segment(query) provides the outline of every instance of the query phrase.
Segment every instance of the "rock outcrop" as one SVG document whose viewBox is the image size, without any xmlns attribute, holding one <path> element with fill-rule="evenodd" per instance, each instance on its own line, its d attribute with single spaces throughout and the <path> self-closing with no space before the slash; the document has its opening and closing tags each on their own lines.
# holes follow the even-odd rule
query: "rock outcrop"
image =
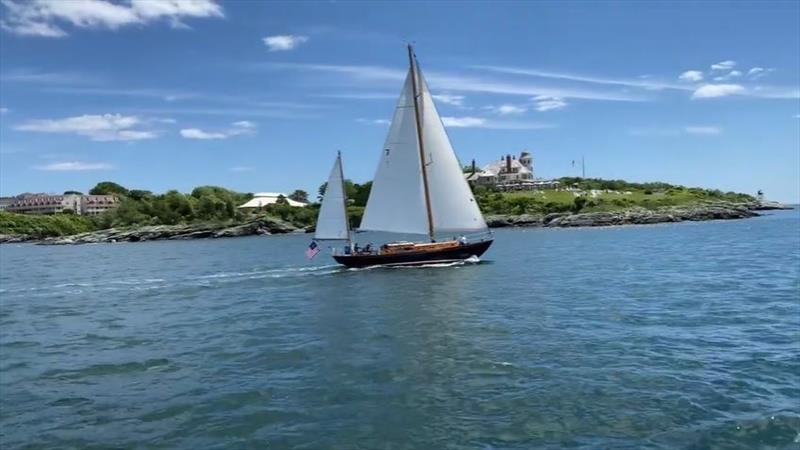
<svg viewBox="0 0 800 450">
<path fill-rule="evenodd" d="M 754 212 L 755 206 L 748 204 L 737 204 L 722 203 L 716 204 L 696 205 L 664 208 L 657 210 L 650 210 L 642 208 L 633 208 L 622 211 L 612 212 L 595 212 L 571 214 L 567 213 L 554 213 L 542 216 L 532 215 L 493 215 L 486 218 L 488 226 L 496 228 L 505 227 L 586 227 L 651 224 L 687 221 L 722 220 L 748 218 L 760 215 Z"/>
<path fill-rule="evenodd" d="M 280 219 L 269 217 L 261 217 L 255 220 L 235 225 L 198 224 L 184 225 L 166 225 L 146 226 L 128 229 L 119 229 L 113 228 L 63 237 L 47 238 L 37 243 L 44 245 L 59 245 L 116 242 L 136 242 L 158 240 L 179 240 L 205 238 L 238 237 L 242 236 L 272 234 L 281 234 L 297 232 L 305 232 L 305 229 L 297 227 Z"/>
</svg>

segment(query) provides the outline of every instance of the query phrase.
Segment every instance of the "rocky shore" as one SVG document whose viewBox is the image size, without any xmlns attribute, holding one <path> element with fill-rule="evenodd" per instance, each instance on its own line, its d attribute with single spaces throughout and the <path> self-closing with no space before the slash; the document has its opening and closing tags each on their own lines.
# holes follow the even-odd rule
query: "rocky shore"
<svg viewBox="0 0 800 450">
<path fill-rule="evenodd" d="M 725 220 L 749 218 L 758 216 L 757 210 L 790 209 L 782 205 L 773 204 L 769 205 L 744 203 L 740 204 L 726 203 L 714 204 L 668 207 L 656 210 L 650 210 L 642 208 L 633 208 L 622 211 L 612 212 L 566 213 L 555 213 L 544 215 L 495 215 L 486 217 L 487 223 L 491 228 L 514 227 L 586 227 L 651 224 L 688 221 Z"/>
<path fill-rule="evenodd" d="M 57 245 L 126 242 L 137 242 L 157 240 L 181 240 L 201 238 L 215 238 L 294 233 L 299 232 L 306 232 L 305 228 L 300 228 L 280 219 L 269 217 L 262 217 L 255 220 L 235 225 L 206 224 L 145 226 L 134 228 L 117 229 L 113 228 L 63 237 L 56 237 L 40 239 L 28 236 L 16 235 L 0 235 L 0 243 L 29 242 L 35 242 L 41 245 Z"/>
<path fill-rule="evenodd" d="M 712 204 L 670 207 L 654 210 L 635 208 L 614 212 L 564 213 L 555 213 L 544 215 L 492 215 L 485 217 L 490 228 L 516 227 L 587 227 L 652 224 L 689 221 L 724 220 L 751 218 L 759 215 L 755 210 L 792 209 L 779 204 L 740 203 L 717 203 Z M 123 242 L 136 242 L 158 240 L 180 240 L 200 238 L 214 238 L 295 233 L 303 233 L 309 230 L 279 219 L 270 217 L 261 217 L 251 221 L 235 225 L 204 224 L 143 226 L 136 228 L 117 229 L 113 228 L 69 236 L 39 239 L 31 236 L 0 234 L 0 243 L 33 242 L 42 245 L 58 245 Z"/>
</svg>

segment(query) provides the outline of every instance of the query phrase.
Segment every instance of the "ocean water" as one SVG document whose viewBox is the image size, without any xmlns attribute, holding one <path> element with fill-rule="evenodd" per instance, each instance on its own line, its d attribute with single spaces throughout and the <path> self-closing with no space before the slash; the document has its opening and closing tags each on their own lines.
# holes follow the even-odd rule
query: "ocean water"
<svg viewBox="0 0 800 450">
<path fill-rule="evenodd" d="M 592 229 L 497 230 L 495 243 L 480 263 L 422 268 L 344 270 L 323 254 L 310 263 L 302 256 L 310 237 L 300 235 L 212 240 L 54 247 L 23 245 L 0 246 L 0 448 L 371 449 L 687 448 L 800 449 L 800 213 L 789 211 L 749 220 Z"/>
</svg>

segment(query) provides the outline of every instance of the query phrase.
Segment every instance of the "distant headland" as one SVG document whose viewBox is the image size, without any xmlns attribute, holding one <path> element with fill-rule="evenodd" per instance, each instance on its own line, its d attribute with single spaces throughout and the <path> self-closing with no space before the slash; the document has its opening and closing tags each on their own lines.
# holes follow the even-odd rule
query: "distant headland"
<svg viewBox="0 0 800 450">
<path fill-rule="evenodd" d="M 35 242 L 45 244 L 67 244 L 109 242 L 135 242 L 166 239 L 217 238 L 263 234 L 302 233 L 312 231 L 320 206 L 302 189 L 285 195 L 278 193 L 241 193 L 215 186 L 200 186 L 186 194 L 173 190 L 160 194 L 142 190 L 130 190 L 116 183 L 100 182 L 86 194 L 72 190 L 48 199 L 26 196 L 29 209 L 23 213 L 0 211 L 0 242 Z M 581 227 L 747 218 L 759 215 L 756 211 L 767 209 L 787 209 L 787 207 L 746 194 L 680 186 L 660 182 L 644 183 L 574 177 L 563 177 L 533 186 L 514 188 L 487 182 L 471 183 L 475 197 L 490 227 Z M 371 187 L 371 181 L 360 185 L 347 180 L 348 214 L 353 227 L 358 228 Z M 46 200 L 62 205 L 59 210 L 50 212 L 42 206 Z M 465 177 L 469 177 L 477 173 L 473 167 L 465 167 Z M 490 171 L 482 170 L 482 177 L 492 176 Z M 324 191 L 324 185 L 319 188 L 317 201 Z"/>
</svg>

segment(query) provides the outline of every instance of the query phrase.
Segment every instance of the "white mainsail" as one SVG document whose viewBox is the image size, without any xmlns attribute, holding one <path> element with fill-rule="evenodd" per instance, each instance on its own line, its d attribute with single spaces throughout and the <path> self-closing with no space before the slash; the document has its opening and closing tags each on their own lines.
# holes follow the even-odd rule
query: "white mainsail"
<svg viewBox="0 0 800 450">
<path fill-rule="evenodd" d="M 318 240 L 345 240 L 349 239 L 349 227 L 346 214 L 346 201 L 344 189 L 343 173 L 341 163 L 341 157 L 339 154 L 330 173 L 322 201 L 317 221 L 314 238 Z"/>
<path fill-rule="evenodd" d="M 412 63 L 397 105 L 360 227 L 364 230 L 417 234 L 431 234 L 431 239 L 436 232 L 483 231 L 488 228 L 463 174 L 462 168 L 453 150 L 426 83 L 416 64 Z M 420 116 L 423 154 L 421 155 L 414 98 L 415 90 L 418 94 L 417 106 Z M 424 180 L 427 175 L 427 201 Z"/>
<path fill-rule="evenodd" d="M 416 130 L 411 71 L 409 71 L 392 120 L 359 229 L 364 230 L 419 234 L 428 234 L 428 222 L 424 196 Z"/>
<path fill-rule="evenodd" d="M 462 166 L 456 156 L 435 106 L 430 92 L 422 74 L 418 68 L 418 84 L 421 88 L 420 101 L 423 143 L 428 180 L 429 195 L 433 219 L 434 232 L 464 231 L 471 232 L 487 230 L 487 226 L 464 175 Z"/>
</svg>

